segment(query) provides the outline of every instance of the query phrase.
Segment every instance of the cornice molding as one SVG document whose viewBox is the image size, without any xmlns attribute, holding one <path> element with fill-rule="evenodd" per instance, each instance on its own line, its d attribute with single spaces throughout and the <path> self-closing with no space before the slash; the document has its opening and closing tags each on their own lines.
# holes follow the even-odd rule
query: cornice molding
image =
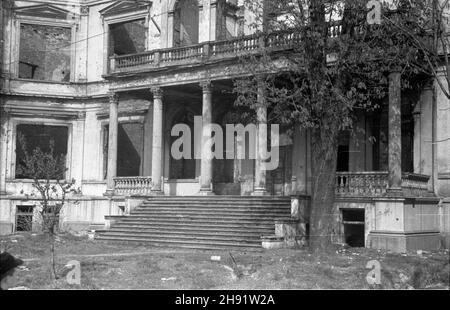
<svg viewBox="0 0 450 310">
<path fill-rule="evenodd" d="M 62 20 L 75 20 L 80 16 L 75 13 L 59 7 L 55 5 L 47 4 L 41 4 L 37 5 L 28 6 L 20 7 L 15 7 L 12 12 L 17 16 L 27 16 L 44 18 L 48 18 Z"/>
</svg>

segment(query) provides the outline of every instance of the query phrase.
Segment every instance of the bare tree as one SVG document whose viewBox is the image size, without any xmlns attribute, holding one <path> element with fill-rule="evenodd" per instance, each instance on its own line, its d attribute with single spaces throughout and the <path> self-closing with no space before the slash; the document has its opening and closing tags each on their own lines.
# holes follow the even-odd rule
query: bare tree
<svg viewBox="0 0 450 310">
<path fill-rule="evenodd" d="M 56 269 L 56 261 L 55 240 L 59 232 L 60 215 L 63 208 L 66 204 L 66 200 L 69 194 L 81 194 L 81 190 L 75 187 L 76 182 L 75 179 L 69 180 L 65 180 L 65 173 L 67 170 L 65 156 L 55 154 L 54 141 L 50 140 L 47 151 L 43 151 L 41 148 L 37 147 L 30 151 L 27 146 L 27 141 L 23 135 L 19 133 L 18 138 L 20 147 L 23 154 L 23 159 L 19 164 L 18 169 L 18 173 L 33 179 L 33 188 L 39 192 L 24 193 L 29 197 L 36 197 L 35 199 L 39 201 L 39 205 L 37 209 L 38 219 L 35 220 L 42 230 L 48 237 L 51 254 L 51 264 L 53 276 L 56 280 L 58 276 Z"/>
</svg>

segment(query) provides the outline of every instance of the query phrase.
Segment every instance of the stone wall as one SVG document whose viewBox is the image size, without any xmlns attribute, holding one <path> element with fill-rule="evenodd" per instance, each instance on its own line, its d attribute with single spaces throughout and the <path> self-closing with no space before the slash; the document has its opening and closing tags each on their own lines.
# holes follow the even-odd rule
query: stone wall
<svg viewBox="0 0 450 310">
<path fill-rule="evenodd" d="M 439 215 L 440 213 L 440 229 L 442 246 L 446 248 L 446 249 L 450 249 L 450 199 L 448 198 L 441 201 L 440 206 Z"/>
<path fill-rule="evenodd" d="M 436 188 L 437 194 L 441 197 L 447 198 L 450 197 L 450 100 L 445 95 L 438 85 L 435 85 L 436 91 L 436 109 L 434 112 L 434 117 L 436 120 L 435 128 L 436 132 L 436 143 L 435 147 L 436 149 L 435 153 L 436 159 L 435 174 L 437 174 L 436 183 Z M 442 83 L 446 83 L 445 77 L 441 75 L 440 78 Z"/>
<path fill-rule="evenodd" d="M 105 215 L 121 215 L 125 212 L 127 208 L 134 207 L 133 205 L 129 207 L 124 199 L 113 200 L 100 197 L 90 197 L 84 196 L 82 197 L 75 197 L 69 198 L 61 211 L 60 220 L 60 229 L 64 231 L 84 231 L 92 229 L 103 229 L 105 224 Z M 12 197 L 0 200 L 0 235 L 10 234 L 16 230 L 16 216 L 17 206 L 34 206 L 35 210 L 33 217 L 33 231 L 39 231 L 40 227 L 39 222 L 39 217 L 36 213 L 36 209 L 39 205 L 39 201 L 24 199 L 24 197 Z"/>
</svg>

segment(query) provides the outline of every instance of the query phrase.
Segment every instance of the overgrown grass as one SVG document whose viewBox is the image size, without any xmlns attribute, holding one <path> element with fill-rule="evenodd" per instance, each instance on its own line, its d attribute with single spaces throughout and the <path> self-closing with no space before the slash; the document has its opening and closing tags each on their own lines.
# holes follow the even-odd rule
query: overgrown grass
<svg viewBox="0 0 450 310">
<path fill-rule="evenodd" d="M 314 254 L 304 250 L 290 250 L 251 252 L 232 252 L 236 266 L 228 252 L 183 251 L 156 249 L 128 244 L 113 244 L 88 240 L 84 237 L 62 236 L 57 246 L 58 262 L 60 270 L 69 260 L 76 259 L 81 263 L 81 285 L 68 285 L 64 276 L 56 281 L 52 280 L 50 271 L 48 246 L 43 236 L 24 235 L 0 239 L 3 245 L 10 244 L 9 252 L 26 260 L 25 267 L 18 270 L 18 285 L 33 289 L 373 289 L 449 288 L 449 252 L 433 253 L 407 256 L 366 249 L 345 249 L 338 247 L 332 248 L 326 253 Z M 381 285 L 373 286 L 369 285 L 366 280 L 367 272 L 366 265 L 369 260 L 378 260 L 381 265 Z M 211 261 L 211 255 L 221 255 L 221 262 Z M 128 256 L 119 256 L 124 253 L 141 253 Z M 106 254 L 99 256 L 84 256 Z"/>
</svg>

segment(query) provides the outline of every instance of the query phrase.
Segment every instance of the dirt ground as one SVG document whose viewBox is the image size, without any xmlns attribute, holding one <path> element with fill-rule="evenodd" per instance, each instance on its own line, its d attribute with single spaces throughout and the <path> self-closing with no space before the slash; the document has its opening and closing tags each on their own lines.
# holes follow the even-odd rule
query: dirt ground
<svg viewBox="0 0 450 310">
<path fill-rule="evenodd" d="M 450 267 L 448 251 L 433 253 L 428 252 L 405 255 L 366 249 L 347 248 L 337 246 L 325 253 L 313 254 L 306 250 L 285 250 L 250 252 L 229 252 L 182 250 L 173 250 L 148 247 L 141 245 L 109 243 L 97 241 L 91 241 L 86 237 L 77 237 L 70 235 L 60 236 L 56 244 L 59 279 L 55 281 L 51 277 L 49 244 L 44 235 L 22 234 L 0 238 L 1 248 L 24 260 L 25 264 L 16 271 L 17 287 L 32 289 L 198 289 L 233 290 L 274 289 L 449 289 Z M 72 260 L 80 261 L 81 278 L 80 285 L 67 283 L 66 276 L 69 270 L 65 265 Z M 369 284 L 366 278 L 371 269 L 366 268 L 369 261 L 377 260 L 381 267 L 381 284 Z M 220 256 L 220 260 L 214 260 L 211 256 Z"/>
</svg>

